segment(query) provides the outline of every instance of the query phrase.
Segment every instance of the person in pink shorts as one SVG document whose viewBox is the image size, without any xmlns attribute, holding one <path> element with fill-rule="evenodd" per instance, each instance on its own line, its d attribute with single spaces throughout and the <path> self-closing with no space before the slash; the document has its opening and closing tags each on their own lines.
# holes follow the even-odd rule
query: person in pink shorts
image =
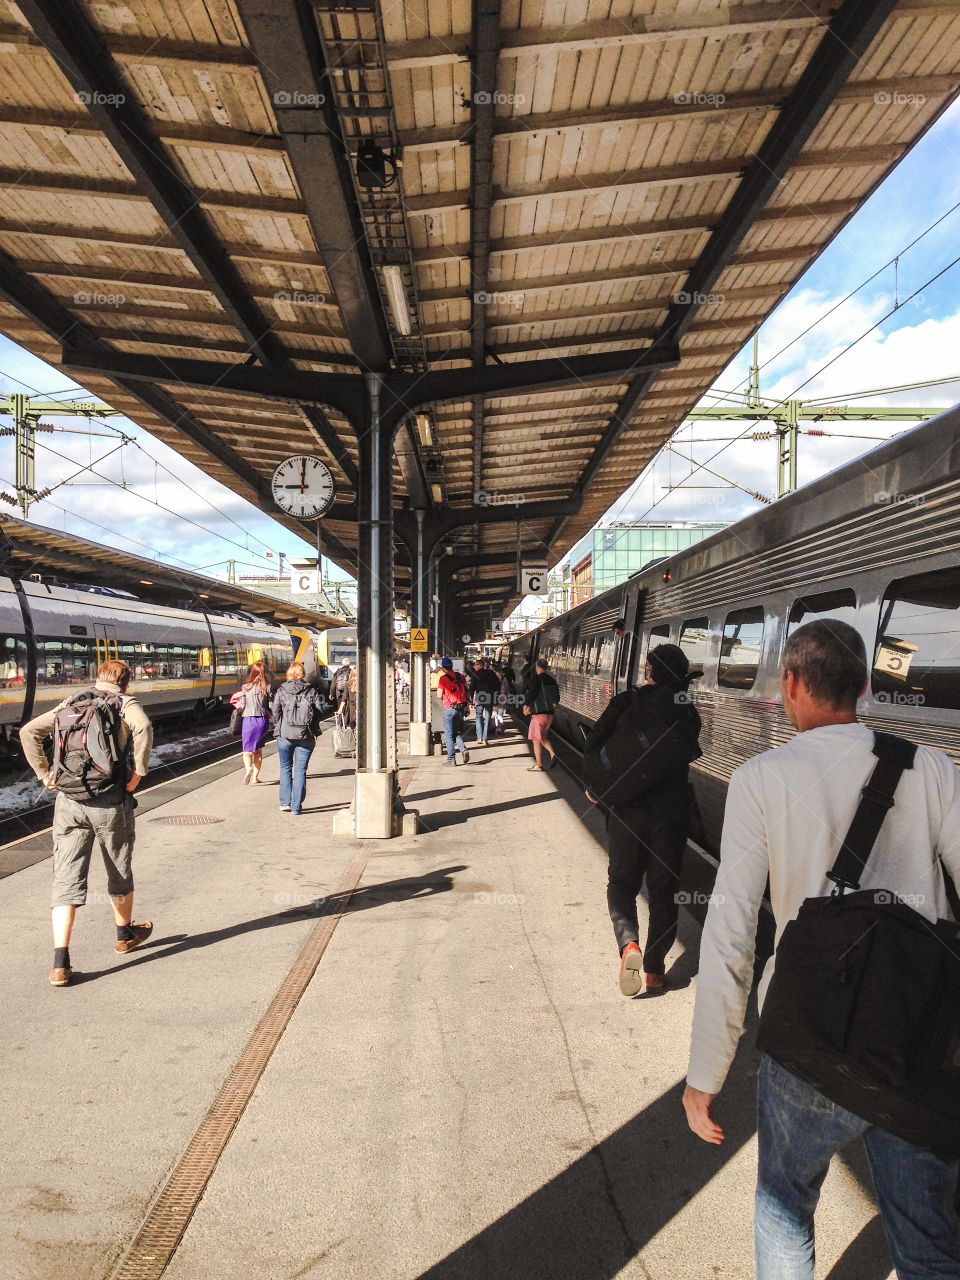
<svg viewBox="0 0 960 1280">
<path fill-rule="evenodd" d="M 553 769 L 557 760 L 555 751 L 548 739 L 555 709 L 560 701 L 560 691 L 556 680 L 549 671 L 546 659 L 538 659 L 525 687 L 523 713 L 531 719 L 527 738 L 533 745 L 535 763 L 530 767 L 530 771 L 538 771 L 543 769 L 542 757 L 545 749 L 549 757 L 549 768 Z"/>
</svg>

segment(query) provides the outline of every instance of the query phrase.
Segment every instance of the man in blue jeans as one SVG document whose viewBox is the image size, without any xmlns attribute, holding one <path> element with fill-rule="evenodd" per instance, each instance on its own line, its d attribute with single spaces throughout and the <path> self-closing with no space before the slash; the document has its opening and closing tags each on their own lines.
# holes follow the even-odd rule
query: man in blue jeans
<svg viewBox="0 0 960 1280">
<path fill-rule="evenodd" d="M 469 763 L 469 755 L 462 735 L 463 731 L 464 708 L 468 701 L 468 691 L 466 681 L 463 675 L 453 669 L 453 663 L 450 657 L 444 656 L 441 661 L 442 673 L 437 686 L 437 693 L 442 705 L 444 732 L 447 757 L 444 763 L 450 767 L 456 764 L 455 752 L 458 748 L 462 754 L 463 764 Z"/>
<path fill-rule="evenodd" d="M 684 1105 L 691 1130 L 710 1144 L 720 1144 L 725 1136 L 712 1111 L 735 1054 L 752 984 L 757 919 L 768 876 L 778 941 L 806 898 L 826 895 L 830 886 L 827 878 L 874 765 L 873 731 L 857 722 L 857 702 L 868 686 L 865 650 L 859 631 L 836 619 L 822 619 L 798 628 L 784 646 L 780 682 L 784 711 L 798 732 L 787 744 L 751 759 L 733 772 L 726 800 L 720 864 L 701 942 L 700 969 Z M 765 1055 L 758 1075 L 758 1176 L 755 1235 L 758 1280 L 814 1280 L 814 1214 L 831 1157 L 854 1138 L 863 1136 L 893 1262 L 900 1280 L 960 1278 L 960 1229 L 954 1205 L 960 1163 L 905 1141 L 845 1110 Z M 920 746 L 913 767 L 904 772 L 861 879 L 863 889 L 885 889 L 909 900 L 927 919 L 951 918 L 942 871 L 960 880 L 960 775 L 943 752 Z M 768 961 L 758 988 L 761 1006 L 773 971 L 775 956 Z M 916 660 L 910 681 L 921 685 L 927 672 Z"/>
<path fill-rule="evenodd" d="M 475 709 L 477 747 L 484 747 L 488 745 L 492 714 L 500 693 L 500 678 L 492 669 L 489 663 L 483 658 L 478 658 L 475 664 L 474 672 L 469 684 L 469 694 Z"/>
</svg>

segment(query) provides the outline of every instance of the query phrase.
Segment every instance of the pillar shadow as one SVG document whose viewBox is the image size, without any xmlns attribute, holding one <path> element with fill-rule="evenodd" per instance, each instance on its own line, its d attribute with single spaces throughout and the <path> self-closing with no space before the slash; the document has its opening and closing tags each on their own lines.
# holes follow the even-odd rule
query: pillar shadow
<svg viewBox="0 0 960 1280">
<path fill-rule="evenodd" d="M 450 826 L 461 824 L 472 818 L 494 814 L 554 801 L 556 797 L 554 793 L 550 792 L 487 805 L 478 805 L 458 810 L 441 811 L 421 816 L 421 823 L 425 830 L 434 831 Z"/>
<path fill-rule="evenodd" d="M 131 959 L 107 969 L 80 972 L 74 971 L 72 986 L 125 972 L 133 968 L 191 950 L 209 947 L 244 934 L 338 914 L 348 915 L 392 902 L 402 902 L 448 892 L 454 888 L 454 875 L 467 869 L 467 864 L 458 864 L 421 875 L 397 879 L 355 890 L 351 893 L 334 893 L 283 911 L 196 934 L 179 934 L 153 939 L 143 949 L 133 953 Z"/>
</svg>

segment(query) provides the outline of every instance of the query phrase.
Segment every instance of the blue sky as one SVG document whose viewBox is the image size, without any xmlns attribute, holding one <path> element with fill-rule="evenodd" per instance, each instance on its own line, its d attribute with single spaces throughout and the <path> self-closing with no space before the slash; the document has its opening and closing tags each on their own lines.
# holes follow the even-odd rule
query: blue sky
<svg viewBox="0 0 960 1280">
<path fill-rule="evenodd" d="M 960 101 L 945 114 L 881 186 L 766 321 L 760 333 L 763 390 L 767 396 L 786 397 L 805 384 L 800 394 L 828 396 L 957 374 L 957 384 L 885 398 L 891 402 L 944 405 L 960 400 L 960 265 L 901 307 L 849 352 L 843 349 L 893 307 L 895 282 L 892 265 L 841 307 L 835 304 L 898 253 L 897 296 L 901 301 L 960 254 L 960 208 L 905 253 L 906 245 L 960 200 Z M 103 474 L 128 484 L 125 492 L 86 474 L 34 507 L 31 515 L 37 522 L 71 530 L 86 537 L 223 574 L 227 558 L 237 559 L 240 574 L 276 571 L 280 550 L 290 555 L 311 554 L 308 545 L 126 420 L 110 419 L 143 446 L 125 448 L 102 465 Z M 603 519 L 732 520 L 749 513 L 759 504 L 737 488 L 666 490 L 681 481 L 692 465 L 664 455 L 611 508 Z M 775 492 L 775 444 L 735 440 L 743 424 L 702 422 L 679 430 L 676 447 L 747 488 L 771 495 Z M 0 336 L 0 390 L 67 396 L 76 383 Z M 38 486 L 49 486 L 112 447 L 110 440 L 59 435 L 38 437 Z M 800 439 L 800 483 L 806 483 L 874 446 L 871 440 Z M 716 381 L 725 392 L 742 388 L 749 361 L 747 348 Z M 0 438 L 0 486 L 10 489 L 13 473 L 12 441 Z M 888 436 L 899 428 L 892 424 L 837 425 L 840 431 Z M 811 324 L 811 332 L 776 359 L 770 358 Z M 690 436 L 720 438 L 716 444 L 682 444 Z M 701 473 L 691 476 L 691 483 L 715 482 Z M 893 104 L 889 110 L 912 110 L 910 104 Z M 64 418 L 60 426 L 81 425 Z"/>
</svg>

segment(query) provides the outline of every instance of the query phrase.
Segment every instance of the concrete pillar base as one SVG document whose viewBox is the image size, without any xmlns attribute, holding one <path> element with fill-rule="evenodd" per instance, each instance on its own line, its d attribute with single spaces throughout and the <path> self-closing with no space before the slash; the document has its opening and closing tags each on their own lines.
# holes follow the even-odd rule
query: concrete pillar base
<svg viewBox="0 0 960 1280">
<path fill-rule="evenodd" d="M 333 836 L 353 836 L 355 832 L 354 804 L 352 802 L 349 807 L 335 811 L 333 818 Z"/>
<path fill-rule="evenodd" d="M 412 722 L 409 726 L 409 751 L 411 756 L 422 757 L 432 756 L 434 752 L 434 747 L 432 725 L 428 722 Z"/>
<path fill-rule="evenodd" d="M 370 774 L 357 773 L 354 798 L 349 807 L 335 812 L 333 820 L 333 835 L 338 836 L 351 836 L 361 839 L 387 839 L 399 836 L 413 836 L 419 833 L 419 811 L 405 809 L 400 800 L 394 808 L 393 775 L 388 772 Z"/>
</svg>

